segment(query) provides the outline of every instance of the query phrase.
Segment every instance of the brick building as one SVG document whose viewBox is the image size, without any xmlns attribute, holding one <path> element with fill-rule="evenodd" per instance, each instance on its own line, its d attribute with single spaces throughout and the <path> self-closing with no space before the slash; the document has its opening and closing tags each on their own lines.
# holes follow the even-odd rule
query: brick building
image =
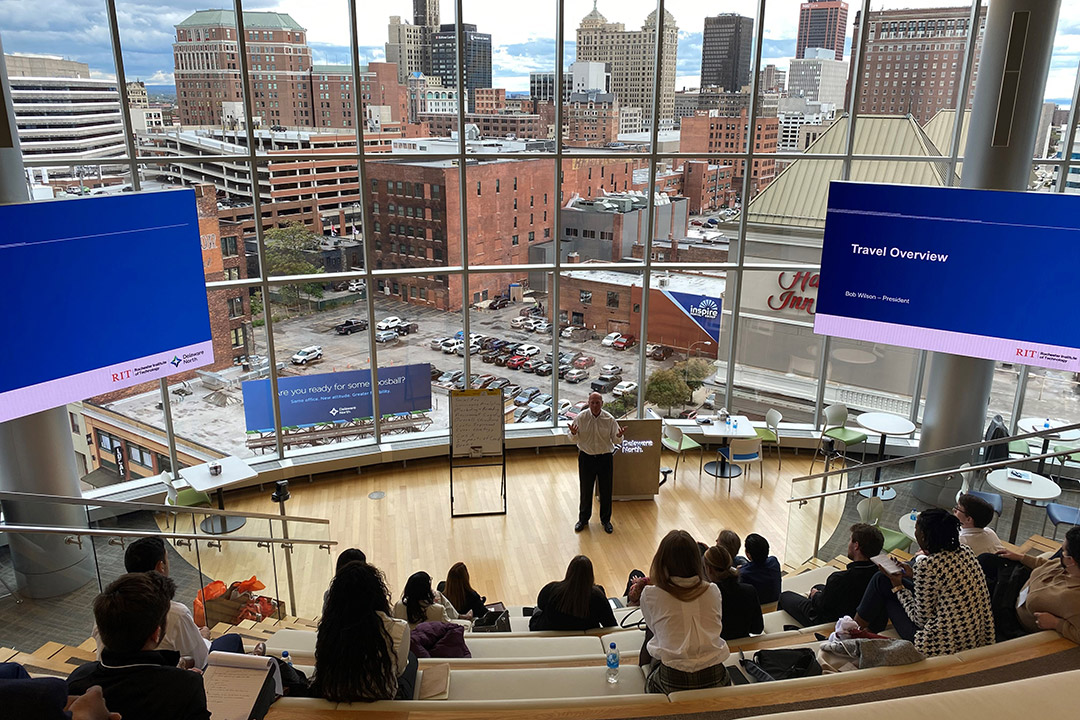
<svg viewBox="0 0 1080 720">
<path fill-rule="evenodd" d="M 398 81 L 398 67 L 392 63 L 369 63 L 356 83 L 350 65 L 314 65 L 305 30 L 289 14 L 253 11 L 244 13 L 253 113 L 265 126 L 354 128 L 368 106 L 389 106 L 394 121 L 407 118 L 407 92 Z M 175 26 L 174 67 L 179 121 L 182 125 L 215 126 L 244 116 L 244 102 L 235 14 L 232 10 L 199 10 Z"/>
<path fill-rule="evenodd" d="M 513 137 L 521 139 L 540 139 L 548 137 L 546 125 L 542 123 L 540 114 L 492 114 L 466 113 L 464 123 L 476 125 L 481 135 L 489 137 Z M 456 114 L 419 113 L 417 117 L 420 122 L 427 124 L 433 136 L 447 137 L 458 129 L 458 118 Z"/>
<path fill-rule="evenodd" d="M 711 210 L 727 207 L 734 202 L 739 191 L 731 185 L 734 168 L 728 165 L 718 164 L 700 160 L 686 160 L 681 169 L 682 180 L 679 194 L 688 199 L 689 213 L 698 214 Z"/>
<path fill-rule="evenodd" d="M 681 129 L 681 151 L 687 153 L 737 153 L 746 151 L 748 131 L 748 114 L 745 110 L 737 117 L 721 116 L 714 111 L 704 114 L 683 118 Z M 754 160 L 750 170 L 751 176 L 750 188 L 752 197 L 771 182 L 775 176 L 775 160 L 767 155 L 776 154 L 779 137 L 779 125 L 777 117 L 758 117 L 754 134 Z M 734 168 L 731 181 L 734 188 L 741 191 L 743 178 L 747 171 L 746 161 L 721 158 L 717 162 Z"/>
<path fill-rule="evenodd" d="M 572 93 L 563 110 L 566 127 L 563 140 L 570 145 L 599 147 L 617 141 L 619 132 L 619 105 L 615 94 L 596 91 Z"/>
<path fill-rule="evenodd" d="M 506 112 L 507 110 L 506 90 L 503 88 L 477 88 L 475 91 L 476 95 L 474 107 L 474 112 L 478 114 L 496 114 Z"/>
<path fill-rule="evenodd" d="M 955 108 L 959 95 L 959 84 L 966 51 L 970 6 L 872 11 L 868 14 L 869 28 L 858 107 L 859 114 L 911 114 L 921 126 L 943 109 Z M 973 70 L 969 79 L 968 108 L 973 98 L 986 16 L 986 7 L 980 10 Z M 862 17 L 860 12 L 855 16 L 851 62 L 844 105 L 848 107 L 852 90 Z"/>
</svg>

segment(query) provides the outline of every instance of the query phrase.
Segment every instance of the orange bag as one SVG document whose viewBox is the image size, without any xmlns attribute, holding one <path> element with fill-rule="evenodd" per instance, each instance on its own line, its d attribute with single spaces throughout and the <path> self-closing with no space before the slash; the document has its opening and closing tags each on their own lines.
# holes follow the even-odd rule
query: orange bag
<svg viewBox="0 0 1080 720">
<path fill-rule="evenodd" d="M 193 614 L 196 625 L 201 627 L 206 625 L 204 602 L 210 600 L 223 596 L 229 590 L 223 581 L 213 581 L 197 593 L 197 596 L 193 604 Z"/>
<path fill-rule="evenodd" d="M 238 581 L 233 583 L 232 587 L 236 589 L 238 593 L 256 592 L 265 589 L 266 586 L 258 580 L 256 576 L 252 576 L 249 580 L 243 581 Z"/>
</svg>

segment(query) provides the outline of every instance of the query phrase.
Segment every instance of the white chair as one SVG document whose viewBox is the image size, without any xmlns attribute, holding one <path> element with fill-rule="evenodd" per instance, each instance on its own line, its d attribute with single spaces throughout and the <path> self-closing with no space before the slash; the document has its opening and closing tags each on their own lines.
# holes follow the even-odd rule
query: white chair
<svg viewBox="0 0 1080 720">
<path fill-rule="evenodd" d="M 781 467 L 780 445 L 780 437 L 778 427 L 779 422 L 782 421 L 782 414 L 775 409 L 768 409 L 765 419 L 766 428 L 756 428 L 757 435 L 765 443 L 772 443 L 777 453 L 778 467 L 779 471 Z"/>
<path fill-rule="evenodd" d="M 964 463 L 958 468 L 958 472 L 961 478 L 961 486 L 956 495 L 955 499 L 957 502 L 962 494 L 969 494 L 982 499 L 989 503 L 992 507 L 996 515 L 1000 516 L 1003 510 L 1003 501 L 1002 496 L 996 493 L 977 491 L 972 488 L 975 473 L 970 468 L 970 463 Z"/>
<path fill-rule="evenodd" d="M 857 505 L 857 512 L 862 522 L 878 527 L 884 538 L 883 551 L 888 552 L 909 547 L 913 540 L 901 532 L 882 527 L 880 521 L 885 505 L 879 496 L 871 496 L 860 501 Z"/>
<path fill-rule="evenodd" d="M 677 479 L 678 467 L 682 454 L 688 450 L 699 449 L 699 479 L 702 471 L 703 461 L 703 446 L 685 435 L 681 428 L 664 422 L 662 441 L 663 447 L 676 453 L 677 457 L 673 475 L 673 484 Z"/>
<path fill-rule="evenodd" d="M 845 467 L 849 467 L 851 462 L 847 455 L 847 449 L 858 444 L 863 444 L 862 460 L 859 464 L 865 463 L 867 434 L 845 426 L 849 414 L 846 405 L 839 403 L 826 407 L 823 414 L 825 420 L 812 461 L 809 474 L 813 474 L 813 469 L 818 453 L 822 454 L 827 460 L 830 452 L 825 446 L 826 439 L 830 440 L 834 446 L 832 451 L 833 455 L 843 458 Z M 842 450 L 836 446 L 837 443 L 843 446 Z"/>
<path fill-rule="evenodd" d="M 162 472 L 160 478 L 166 487 L 166 497 L 165 504 L 169 506 L 189 508 L 194 507 L 213 507 L 211 499 L 207 493 L 195 490 L 189 487 L 178 488 L 168 472 Z M 169 530 L 168 515 L 166 521 L 166 529 Z M 175 517 L 178 513 L 169 513 Z M 176 523 L 174 519 L 173 526 L 174 531 Z"/>
<path fill-rule="evenodd" d="M 760 487 L 763 488 L 762 445 L 762 441 L 760 437 L 752 438 L 734 438 L 727 447 L 719 447 L 717 456 L 722 455 L 729 461 L 742 467 L 744 473 L 749 473 L 749 465 L 757 463 L 759 467 Z M 730 496 L 731 484 L 731 478 L 728 477 L 728 493 Z"/>
</svg>

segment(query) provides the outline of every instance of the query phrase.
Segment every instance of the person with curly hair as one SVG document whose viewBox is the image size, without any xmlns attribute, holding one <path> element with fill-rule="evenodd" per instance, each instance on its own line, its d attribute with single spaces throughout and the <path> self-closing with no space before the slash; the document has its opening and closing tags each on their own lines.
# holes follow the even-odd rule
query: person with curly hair
<svg viewBox="0 0 1080 720">
<path fill-rule="evenodd" d="M 338 571 L 331 584 L 323 615 L 318 625 L 315 654 L 315 671 L 311 694 L 335 702 L 370 702 L 378 700 L 413 698 L 417 672 L 417 659 L 410 651 L 410 631 L 408 623 L 390 616 L 390 594 L 383 575 L 377 568 L 362 562 L 350 562 Z"/>
</svg>

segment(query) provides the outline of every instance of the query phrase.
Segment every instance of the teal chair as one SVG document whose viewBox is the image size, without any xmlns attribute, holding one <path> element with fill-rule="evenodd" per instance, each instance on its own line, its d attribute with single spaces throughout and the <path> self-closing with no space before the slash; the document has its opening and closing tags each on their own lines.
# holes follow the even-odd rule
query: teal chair
<svg viewBox="0 0 1080 720">
<path fill-rule="evenodd" d="M 189 487 L 178 488 L 169 473 L 165 472 L 160 475 L 161 480 L 165 484 L 167 493 L 165 503 L 166 505 L 179 508 L 214 507 L 210 497 L 206 492 L 197 491 Z M 167 528 L 168 530 L 168 517 L 166 517 Z M 175 520 L 172 527 L 175 531 Z M 169 513 L 175 516 L 179 513 Z"/>
<path fill-rule="evenodd" d="M 774 409 L 769 409 L 765 418 L 766 428 L 755 428 L 758 437 L 763 443 L 770 443 L 776 451 L 778 463 L 778 471 L 781 467 L 780 438 L 778 427 L 779 422 L 783 420 L 780 412 Z"/>
<path fill-rule="evenodd" d="M 703 461 L 703 446 L 694 440 L 686 436 L 680 428 L 665 422 L 663 428 L 662 443 L 663 447 L 677 454 L 677 458 L 673 475 L 673 485 L 677 480 L 677 473 L 682 454 L 695 449 L 699 449 L 699 479 L 702 471 Z"/>
<path fill-rule="evenodd" d="M 848 414 L 845 404 L 834 404 L 826 408 L 824 412 L 825 422 L 808 474 L 813 474 L 813 469 L 816 458 L 819 453 L 827 459 L 829 451 L 824 448 L 826 439 L 832 440 L 834 444 L 842 445 L 843 449 L 837 448 L 833 449 L 833 454 L 844 459 L 846 467 L 848 464 L 847 449 L 854 445 L 863 444 L 862 462 L 865 462 L 865 456 L 867 435 L 861 431 L 845 426 Z"/>
<path fill-rule="evenodd" d="M 1080 463 L 1080 447 L 1073 445 L 1053 445 L 1053 453 L 1076 451 L 1065 455 L 1061 455 L 1056 458 L 1056 462 L 1060 463 L 1062 476 L 1064 472 L 1066 461 Z"/>
<path fill-rule="evenodd" d="M 871 496 L 860 501 L 857 505 L 857 511 L 862 522 L 878 527 L 884 538 L 883 552 L 892 552 L 899 549 L 907 549 L 913 541 L 910 537 L 901 532 L 880 526 L 879 522 L 885 505 L 879 496 Z"/>
</svg>

